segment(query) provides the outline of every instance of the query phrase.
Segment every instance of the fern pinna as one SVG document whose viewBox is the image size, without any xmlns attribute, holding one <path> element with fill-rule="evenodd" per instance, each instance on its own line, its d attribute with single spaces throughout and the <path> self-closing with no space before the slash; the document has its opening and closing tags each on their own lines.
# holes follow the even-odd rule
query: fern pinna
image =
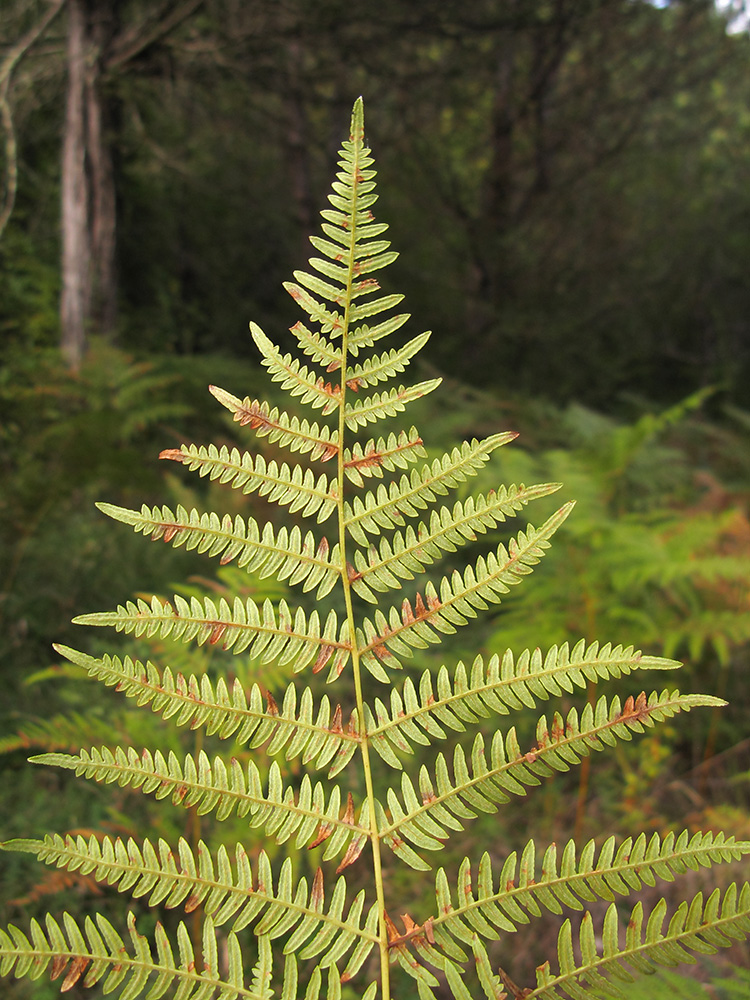
<svg viewBox="0 0 750 1000">
<path fill-rule="evenodd" d="M 102 503 L 103 512 L 154 539 L 191 548 L 309 593 L 298 606 L 245 599 L 136 600 L 109 612 L 82 615 L 77 621 L 142 636 L 170 637 L 253 658 L 295 674 L 280 702 L 260 687 L 187 675 L 125 656 L 93 657 L 63 646 L 58 651 L 109 687 L 178 725 L 200 729 L 255 751 L 248 761 L 104 746 L 73 754 L 47 753 L 33 759 L 102 782 L 117 782 L 220 820 L 238 816 L 265 838 L 268 849 L 252 853 L 243 842 L 219 847 L 54 834 L 5 844 L 59 868 L 85 873 L 147 902 L 201 913 L 202 943 L 180 923 L 173 941 L 160 923 L 149 941 L 130 914 L 124 936 L 100 914 L 79 925 L 70 915 L 0 932 L 0 970 L 20 976 L 62 975 L 62 989 L 99 984 L 106 994 L 121 986 L 123 999 L 236 1000 L 408 997 L 502 998 L 623 997 L 633 976 L 724 946 L 750 930 L 750 887 L 697 896 L 667 917 L 665 901 L 623 913 L 617 899 L 696 868 L 739 858 L 750 845 L 706 832 L 557 847 L 533 842 L 502 860 L 502 848 L 433 873 L 435 903 L 425 914 L 397 899 L 385 873 L 397 863 L 431 873 L 437 852 L 474 820 L 592 753 L 696 706 L 717 704 L 716 699 L 666 689 L 540 717 L 534 737 L 524 744 L 504 716 L 600 680 L 678 664 L 619 646 L 583 642 L 426 670 L 419 653 L 465 625 L 530 573 L 571 511 L 571 504 L 441 578 L 434 568 L 441 559 L 557 489 L 557 484 L 500 487 L 482 496 L 443 501 L 516 435 L 502 432 L 461 446 L 429 462 L 416 428 L 369 437 L 367 430 L 438 387 L 437 378 L 383 389 L 427 342 L 427 333 L 378 354 L 378 346 L 409 318 L 392 312 L 402 296 L 381 294 L 374 274 L 396 258 L 370 208 L 376 200 L 373 161 L 364 142 L 362 102 L 357 101 L 315 250 L 319 253 L 286 287 L 307 316 L 291 328 L 306 362 L 281 350 L 253 323 L 251 332 L 272 381 L 316 414 L 302 418 L 260 401 L 210 389 L 239 423 L 288 453 L 286 461 L 224 447 L 188 445 L 162 453 L 195 472 L 288 509 L 289 526 L 163 506 L 132 511 Z M 516 988 L 509 970 L 494 967 L 485 943 L 507 938 L 542 912 L 585 911 L 577 932 L 567 918 L 560 929 L 557 960 L 538 967 L 536 983 Z M 316 848 L 320 863 L 312 877 L 299 874 L 301 848 Z M 329 697 L 308 678 L 321 673 L 338 697 Z M 602 922 L 589 911 L 600 899 L 610 903 Z M 410 768 L 418 749 L 428 763 Z M 320 526 L 299 527 L 304 516 Z"/>
</svg>

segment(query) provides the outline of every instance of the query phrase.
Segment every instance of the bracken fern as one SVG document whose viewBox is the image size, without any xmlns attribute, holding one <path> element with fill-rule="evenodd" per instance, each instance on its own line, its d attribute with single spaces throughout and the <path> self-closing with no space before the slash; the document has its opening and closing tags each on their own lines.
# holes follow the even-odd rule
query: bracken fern
<svg viewBox="0 0 750 1000">
<path fill-rule="evenodd" d="M 555 484 L 505 487 L 444 506 L 441 499 L 477 473 L 513 433 L 472 440 L 429 462 L 416 428 L 365 439 L 356 436 L 438 387 L 437 378 L 382 390 L 427 342 L 427 333 L 380 354 L 370 349 L 402 327 L 408 315 L 391 315 L 402 296 L 381 294 L 373 274 L 393 261 L 383 224 L 374 221 L 375 173 L 364 139 L 362 102 L 358 100 L 315 248 L 320 255 L 286 287 L 308 318 L 291 328 L 306 362 L 280 350 L 254 323 L 250 329 L 272 381 L 319 415 L 314 421 L 214 387 L 210 390 L 241 425 L 313 467 L 223 447 L 188 445 L 161 454 L 200 474 L 288 509 L 289 525 L 260 524 L 253 518 L 144 505 L 139 512 L 101 503 L 101 511 L 147 535 L 285 582 L 333 603 L 331 609 L 248 599 L 141 599 L 75 620 L 140 636 L 205 644 L 294 673 L 323 674 L 337 698 L 320 693 L 320 684 L 292 679 L 279 702 L 261 686 L 191 675 L 125 656 L 93 656 L 62 646 L 58 651 L 93 677 L 172 722 L 243 746 L 249 761 L 110 746 L 32 758 L 100 782 L 114 782 L 218 819 L 241 818 L 265 840 L 267 850 L 226 843 L 213 853 L 203 844 L 58 834 L 4 844 L 66 871 L 82 873 L 155 905 L 200 912 L 202 941 L 179 923 L 173 942 L 159 923 L 150 942 L 128 916 L 125 940 L 101 914 L 79 925 L 70 915 L 0 932 L 0 971 L 21 976 L 62 975 L 62 989 L 99 984 L 106 994 L 121 985 L 123 999 L 172 997 L 185 1000 L 343 997 L 391 1000 L 391 967 L 397 963 L 413 981 L 400 995 L 471 997 L 621 997 L 634 976 L 725 946 L 750 930 L 749 886 L 684 901 L 668 919 L 663 899 L 646 916 L 640 902 L 622 920 L 615 900 L 697 868 L 738 859 L 750 846 L 719 834 L 693 833 L 564 846 L 528 844 L 496 864 L 502 848 L 434 874 L 434 906 L 416 920 L 385 875 L 398 863 L 428 873 L 435 855 L 474 820 L 593 753 L 693 707 L 718 704 L 717 699 L 664 689 L 541 717 L 526 746 L 502 717 L 635 670 L 669 670 L 679 664 L 620 646 L 580 643 L 414 670 L 422 651 L 496 603 L 534 569 L 573 507 L 567 503 L 537 528 L 530 525 L 465 566 L 440 577 L 435 564 L 559 487 Z M 544 913 L 567 910 L 585 911 L 577 933 L 567 918 L 560 929 L 557 960 L 538 967 L 536 984 L 522 989 L 492 962 L 485 943 L 505 938 Z M 320 864 L 310 878 L 300 872 L 300 849 L 316 849 Z M 589 904 L 609 901 L 601 927 L 595 928 Z M 322 528 L 299 526 L 301 516 L 314 519 Z M 418 750 L 427 763 L 408 768 Z"/>
</svg>

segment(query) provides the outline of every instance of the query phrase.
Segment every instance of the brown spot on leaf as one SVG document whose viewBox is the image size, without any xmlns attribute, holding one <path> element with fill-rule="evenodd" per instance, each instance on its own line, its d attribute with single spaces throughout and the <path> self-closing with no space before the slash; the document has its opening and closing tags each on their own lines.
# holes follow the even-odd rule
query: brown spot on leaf
<svg viewBox="0 0 750 1000">
<path fill-rule="evenodd" d="M 362 573 L 356 569 L 351 563 L 347 561 L 346 565 L 347 575 L 348 580 L 350 583 L 362 577 Z"/>
<path fill-rule="evenodd" d="M 310 904 L 315 911 L 322 909 L 324 901 L 324 892 L 323 871 L 319 866 L 316 871 L 311 889 Z"/>
<path fill-rule="evenodd" d="M 391 658 L 390 652 L 384 643 L 376 643 L 372 648 L 373 654 L 379 659 L 384 662 L 388 662 Z"/>
<path fill-rule="evenodd" d="M 342 720 L 342 709 L 340 704 L 337 704 L 329 729 L 330 732 L 337 734 L 343 733 Z"/>
<path fill-rule="evenodd" d="M 279 713 L 278 706 L 273 696 L 270 691 L 266 691 L 266 695 L 267 711 L 269 715 L 277 716 Z"/>
<path fill-rule="evenodd" d="M 172 801 L 176 804 L 182 802 L 188 793 L 188 786 L 184 784 L 176 786 L 172 795 Z M 169 787 L 170 782 L 166 781 L 161 783 L 161 787 Z"/>
<path fill-rule="evenodd" d="M 69 990 L 74 986 L 90 963 L 90 958 L 79 956 L 74 958 L 60 988 L 61 992 L 65 992 Z"/>
<path fill-rule="evenodd" d="M 324 821 L 320 823 L 316 837 L 309 845 L 309 849 L 312 849 L 318 846 L 326 840 L 332 833 L 334 828 L 332 823 Z"/>
<path fill-rule="evenodd" d="M 312 667 L 312 673 L 318 673 L 328 663 L 334 651 L 334 647 L 329 644 L 322 644 Z"/>
<path fill-rule="evenodd" d="M 179 462 L 183 462 L 185 457 L 180 449 L 164 449 L 159 454 L 159 459 L 166 459 Z"/>
<path fill-rule="evenodd" d="M 350 791 L 347 795 L 347 803 L 344 814 L 341 821 L 349 825 L 353 825 L 355 820 L 355 814 L 353 798 Z"/>
<path fill-rule="evenodd" d="M 229 624 L 225 622 L 216 622 L 213 627 L 208 641 L 210 645 L 215 645 L 219 643 L 226 633 Z"/>
<path fill-rule="evenodd" d="M 65 955 L 56 955 L 53 960 L 50 974 L 50 978 L 54 980 L 55 979 L 62 974 L 69 960 L 69 957 Z"/>
<path fill-rule="evenodd" d="M 398 929 L 386 911 L 384 913 L 384 917 L 388 935 L 389 945 L 397 941 L 400 937 Z"/>
<path fill-rule="evenodd" d="M 325 382 L 323 378 L 321 377 L 316 380 L 315 385 L 316 389 L 332 398 L 339 398 L 341 391 L 340 385 L 333 385 L 329 382 Z"/>
<path fill-rule="evenodd" d="M 360 835 L 351 841 L 341 861 L 336 870 L 336 874 L 340 874 L 343 870 L 357 860 L 364 848 L 367 839 L 364 835 Z"/>
</svg>

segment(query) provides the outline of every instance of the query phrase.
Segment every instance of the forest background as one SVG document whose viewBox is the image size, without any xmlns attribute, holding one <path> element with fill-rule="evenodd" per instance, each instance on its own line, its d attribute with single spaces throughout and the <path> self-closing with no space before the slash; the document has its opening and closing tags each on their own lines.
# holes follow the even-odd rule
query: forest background
<svg viewBox="0 0 750 1000">
<path fill-rule="evenodd" d="M 25 762 L 32 749 L 122 740 L 148 744 L 141 720 L 53 661 L 52 641 L 81 645 L 70 617 L 114 606 L 137 592 L 166 592 L 178 579 L 212 592 L 238 584 L 230 569 L 209 580 L 201 558 L 115 533 L 92 503 L 207 505 L 206 495 L 158 466 L 157 452 L 187 440 L 241 441 L 204 390 L 210 381 L 240 396 L 269 395 L 246 325 L 253 318 L 279 343 L 298 316 L 281 283 L 305 262 L 353 100 L 365 95 L 368 136 L 379 169 L 379 212 L 401 257 L 389 270 L 420 330 L 432 328 L 431 363 L 449 386 L 423 405 L 418 421 L 436 452 L 463 438 L 511 428 L 522 434 L 482 482 L 560 480 L 579 507 L 535 578 L 481 625 L 485 650 L 524 649 L 527 622 L 549 643 L 597 636 L 686 660 L 684 687 L 730 698 L 726 711 L 688 719 L 544 789 L 531 806 L 500 821 L 558 837 L 688 826 L 750 837 L 750 735 L 748 731 L 750 606 L 750 37 L 735 19 L 742 5 L 720 11 L 708 0 L 653 4 L 640 0 L 382 0 L 376 5 L 338 0 L 5 0 L 0 9 L 0 140 L 3 185 L 0 212 L 0 666 L 2 672 L 0 838 L 96 828 L 122 835 L 152 818 L 145 802 L 40 773 Z M 21 857 L 2 858 L 3 916 L 86 908 L 97 889 L 84 878 L 41 871 Z M 47 997 L 44 985 L 17 984 L 12 997 Z M 115 893 L 95 902 L 104 912 L 119 905 Z M 255 591 L 279 597 L 266 581 L 251 581 Z M 747 950 L 732 959 L 750 966 Z"/>
</svg>

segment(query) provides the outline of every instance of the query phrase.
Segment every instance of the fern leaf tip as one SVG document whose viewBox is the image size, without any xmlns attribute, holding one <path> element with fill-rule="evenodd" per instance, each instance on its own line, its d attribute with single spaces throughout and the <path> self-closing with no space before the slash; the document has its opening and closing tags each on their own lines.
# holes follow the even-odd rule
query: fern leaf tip
<svg viewBox="0 0 750 1000">
<path fill-rule="evenodd" d="M 38 840 L 18 838 L 14 838 L 6 841 L 0 841 L 0 850 L 16 852 L 23 852 L 37 854 L 43 842 Z"/>
</svg>

